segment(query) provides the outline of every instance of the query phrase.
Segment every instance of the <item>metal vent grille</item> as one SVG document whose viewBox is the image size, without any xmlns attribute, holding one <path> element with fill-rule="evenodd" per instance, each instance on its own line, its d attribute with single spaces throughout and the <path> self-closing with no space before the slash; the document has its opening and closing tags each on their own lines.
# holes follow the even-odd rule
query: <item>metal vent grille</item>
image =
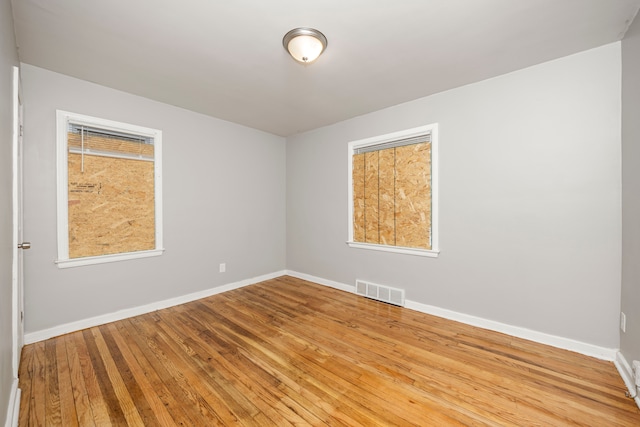
<svg viewBox="0 0 640 427">
<path fill-rule="evenodd" d="M 395 305 L 404 307 L 405 303 L 405 299 L 404 290 L 375 284 L 357 279 L 356 284 L 356 294 L 380 301 Z"/>
</svg>

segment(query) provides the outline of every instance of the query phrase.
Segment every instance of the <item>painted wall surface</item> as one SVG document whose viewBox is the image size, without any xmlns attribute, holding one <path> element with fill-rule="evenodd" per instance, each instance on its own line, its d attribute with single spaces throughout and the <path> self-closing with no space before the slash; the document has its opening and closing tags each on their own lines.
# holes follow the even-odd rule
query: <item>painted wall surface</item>
<svg viewBox="0 0 640 427">
<path fill-rule="evenodd" d="M 621 220 L 620 133 L 620 43 L 613 44 L 407 103 L 289 138 L 287 142 L 287 269 L 351 285 L 358 279 L 406 289 L 406 299 L 511 325 L 608 348 L 619 347 L 618 316 L 620 305 Z M 440 135 L 440 255 L 437 259 L 352 248 L 346 246 L 348 221 L 347 142 L 437 122 Z"/>
<path fill-rule="evenodd" d="M 0 5 L 0 423 L 4 424 L 6 417 L 13 377 L 12 360 L 13 351 L 12 326 L 12 273 L 13 245 L 13 210 L 12 193 L 13 171 L 12 163 L 13 95 L 13 67 L 18 65 L 17 53 L 14 34 L 10 0 L 1 0 Z"/>
<path fill-rule="evenodd" d="M 171 298 L 282 270 L 285 266 L 285 162 L 286 143 L 283 138 L 31 66 L 23 63 L 25 123 L 24 141 L 25 157 L 25 229 L 34 247 L 25 255 L 25 333 L 35 332 L 63 324 Z M 166 251 L 162 256 L 107 264 L 60 269 L 53 263 L 56 258 L 56 109 L 159 129 L 163 131 L 164 244 Z M 226 262 L 226 273 L 218 273 L 218 264 Z"/>
<path fill-rule="evenodd" d="M 640 19 L 636 19 L 622 42 L 622 287 L 621 310 L 625 313 L 627 322 L 626 332 L 621 334 L 621 352 L 627 361 L 640 360 L 640 170 Z"/>
</svg>

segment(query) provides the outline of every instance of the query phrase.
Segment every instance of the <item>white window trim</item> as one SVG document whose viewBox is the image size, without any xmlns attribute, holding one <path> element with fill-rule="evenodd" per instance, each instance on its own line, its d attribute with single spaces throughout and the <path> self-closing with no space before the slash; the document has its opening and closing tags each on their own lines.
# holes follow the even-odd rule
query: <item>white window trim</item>
<svg viewBox="0 0 640 427">
<path fill-rule="evenodd" d="M 59 110 L 56 112 L 57 132 L 57 224 L 58 250 L 56 263 L 59 268 L 65 268 L 158 256 L 163 253 L 162 218 L 162 131 L 135 125 L 108 120 Z M 131 252 L 69 259 L 68 224 L 68 173 L 67 132 L 69 122 L 118 132 L 131 133 L 154 138 L 154 163 L 155 241 L 156 247 L 152 250 Z"/>
<path fill-rule="evenodd" d="M 349 142 L 348 147 L 348 239 L 347 243 L 348 247 L 429 257 L 437 258 L 440 252 L 438 227 L 439 223 L 438 206 L 438 181 L 439 177 L 438 162 L 438 123 L 428 125 L 369 138 Z M 353 218 L 354 211 L 353 202 L 353 156 L 356 149 L 423 135 L 431 133 L 431 206 L 431 250 L 423 249 L 364 243 L 354 241 Z"/>
</svg>

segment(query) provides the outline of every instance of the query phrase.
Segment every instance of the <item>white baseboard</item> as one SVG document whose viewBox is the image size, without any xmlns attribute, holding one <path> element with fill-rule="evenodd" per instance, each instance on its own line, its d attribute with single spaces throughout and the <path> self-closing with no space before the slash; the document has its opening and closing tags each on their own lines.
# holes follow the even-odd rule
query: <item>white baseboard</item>
<svg viewBox="0 0 640 427">
<path fill-rule="evenodd" d="M 554 347 L 568 350 L 604 360 L 613 361 L 631 394 L 635 393 L 635 387 L 631 368 L 621 353 L 616 349 L 610 349 L 570 339 L 498 322 L 425 304 L 406 299 L 405 308 L 471 325 L 525 339 Z M 24 340 L 25 344 L 29 344 L 68 333 L 143 314 L 193 301 L 224 292 L 286 275 L 309 281 L 347 292 L 355 293 L 355 285 L 350 285 L 291 270 L 284 270 L 182 296 L 86 319 L 61 325 L 51 328 L 25 334 Z M 5 427 L 16 427 L 18 422 L 20 398 L 20 391 L 17 378 L 13 383 Z M 640 408 L 640 397 L 636 397 L 635 402 Z"/>
<path fill-rule="evenodd" d="M 639 394 L 638 387 L 636 387 L 633 373 L 631 366 L 624 357 L 621 352 L 617 352 L 616 357 L 614 363 L 624 382 L 627 387 L 629 392 L 631 396 L 635 396 L 634 400 L 640 409 L 640 398 Z"/>
<path fill-rule="evenodd" d="M 19 418 L 20 401 L 21 391 L 18 387 L 18 379 L 14 378 L 12 384 L 10 393 L 6 419 L 5 423 L 5 427 L 17 427 Z"/>
<path fill-rule="evenodd" d="M 309 281 L 320 284 L 340 290 L 347 292 L 355 292 L 355 285 L 349 285 L 341 283 L 318 277 L 294 271 L 289 270 L 285 270 L 285 274 L 294 277 L 304 280 Z"/>
<path fill-rule="evenodd" d="M 521 327 L 506 324 L 433 306 L 406 299 L 405 308 L 463 323 L 481 328 L 499 332 L 558 348 L 568 350 L 607 361 L 614 361 L 619 350 L 606 348 L 566 338 L 540 332 Z M 288 275 L 345 291 L 350 292 L 355 292 L 355 285 L 348 285 L 302 273 L 286 270 Z"/>
<path fill-rule="evenodd" d="M 186 303 L 231 290 L 279 277 L 286 274 L 285 270 L 276 272 L 240 281 L 197 292 L 173 298 L 102 315 L 60 325 L 50 328 L 38 331 L 26 333 L 24 337 L 25 344 L 29 344 L 45 340 L 54 337 L 92 327 L 148 313 L 162 309 Z"/>
<path fill-rule="evenodd" d="M 290 270 L 283 270 L 206 290 L 141 306 L 136 307 L 61 325 L 40 331 L 26 333 L 24 339 L 26 345 L 64 334 L 147 313 L 185 303 L 281 276 L 288 275 L 344 291 L 354 293 L 355 286 L 334 281 Z M 406 300 L 406 308 L 482 328 L 499 332 L 540 343 L 609 361 L 615 361 L 619 350 L 601 347 L 567 338 L 561 337 L 498 322 L 416 302 L 411 300 Z"/>
<path fill-rule="evenodd" d="M 618 350 L 606 348 L 563 337 L 553 335 L 521 327 L 511 325 L 474 316 L 416 302 L 407 300 L 405 306 L 411 309 L 436 316 L 441 317 L 474 326 L 502 333 L 558 348 L 567 350 L 608 361 L 613 361 Z"/>
</svg>

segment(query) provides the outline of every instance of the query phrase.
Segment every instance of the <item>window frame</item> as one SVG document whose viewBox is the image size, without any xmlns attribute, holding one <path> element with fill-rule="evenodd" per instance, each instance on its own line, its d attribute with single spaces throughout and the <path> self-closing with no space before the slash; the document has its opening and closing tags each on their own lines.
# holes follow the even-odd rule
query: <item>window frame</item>
<svg viewBox="0 0 640 427">
<path fill-rule="evenodd" d="M 348 142 L 348 238 L 347 243 L 348 247 L 404 254 L 436 258 L 440 254 L 438 225 L 439 221 L 438 208 L 438 134 L 438 122 L 427 125 L 413 128 L 359 140 Z M 358 242 L 354 241 L 354 233 L 353 178 L 353 159 L 356 149 L 388 143 L 404 139 L 422 136 L 431 134 L 431 249 L 425 249 Z"/>
<path fill-rule="evenodd" d="M 64 111 L 56 110 L 57 188 L 57 258 L 55 262 L 59 268 L 65 268 L 105 263 L 158 256 L 164 252 L 163 242 L 162 187 L 162 131 L 155 129 Z M 74 124 L 103 129 L 109 131 L 140 135 L 153 138 L 154 144 L 154 203 L 155 237 L 155 249 L 147 250 L 77 258 L 69 258 L 68 177 L 68 147 L 67 140 L 68 126 L 70 122 Z"/>
</svg>

